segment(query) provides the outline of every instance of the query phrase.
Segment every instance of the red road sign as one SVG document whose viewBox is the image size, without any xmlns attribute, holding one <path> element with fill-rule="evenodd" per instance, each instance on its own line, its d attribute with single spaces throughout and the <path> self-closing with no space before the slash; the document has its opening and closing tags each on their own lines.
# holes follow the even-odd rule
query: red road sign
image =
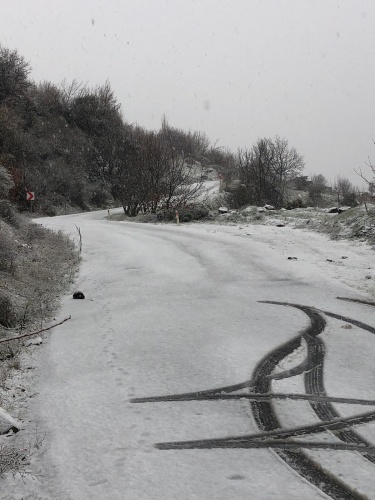
<svg viewBox="0 0 375 500">
<path fill-rule="evenodd" d="M 35 196 L 34 192 L 28 191 L 26 193 L 26 197 L 27 201 L 33 201 L 35 200 Z"/>
</svg>

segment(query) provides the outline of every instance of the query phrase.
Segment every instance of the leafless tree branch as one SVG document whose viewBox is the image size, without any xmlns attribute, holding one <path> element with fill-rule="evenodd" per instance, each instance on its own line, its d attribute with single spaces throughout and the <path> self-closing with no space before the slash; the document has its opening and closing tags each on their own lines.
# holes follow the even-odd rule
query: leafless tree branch
<svg viewBox="0 0 375 500">
<path fill-rule="evenodd" d="M 45 328 L 29 333 L 24 334 L 19 336 L 9 338 L 0 340 L 0 343 L 3 343 L 11 341 L 20 339 L 31 336 L 50 330 L 55 327 L 58 326 L 71 319 L 71 315 L 60 322 Z"/>
</svg>

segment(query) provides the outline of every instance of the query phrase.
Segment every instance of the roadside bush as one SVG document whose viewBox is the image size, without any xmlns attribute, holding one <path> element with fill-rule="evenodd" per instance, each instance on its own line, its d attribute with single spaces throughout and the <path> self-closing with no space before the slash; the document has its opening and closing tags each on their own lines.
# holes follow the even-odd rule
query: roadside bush
<svg viewBox="0 0 375 500">
<path fill-rule="evenodd" d="M 139 214 L 134 218 L 135 222 L 148 223 L 156 222 L 158 219 L 158 215 L 154 213 L 146 213 L 144 214 Z"/>
<path fill-rule="evenodd" d="M 34 223 L 30 223 L 27 228 L 26 238 L 28 243 L 31 243 L 35 241 L 38 241 L 44 238 L 47 230 L 42 226 L 39 224 Z"/>
<path fill-rule="evenodd" d="M 10 270 L 16 256 L 16 251 L 15 236 L 11 228 L 4 222 L 0 220 L 0 270 L 5 271 Z"/>
<path fill-rule="evenodd" d="M 21 321 L 23 316 L 23 312 L 26 307 L 26 301 L 21 297 L 4 290 L 0 290 L 0 325 L 1 325 L 7 328 L 13 328 L 17 326 Z"/>
<path fill-rule="evenodd" d="M 17 472 L 21 474 L 26 473 L 25 468 L 27 464 L 26 458 L 26 454 L 24 449 L 18 449 L 12 445 L 0 445 L 0 454 L 1 458 L 0 463 L 0 478 L 7 472 Z"/>
<path fill-rule="evenodd" d="M 94 185 L 90 199 L 90 203 L 97 207 L 105 207 L 109 205 L 113 202 L 113 199 L 109 191 L 105 186 L 99 185 Z"/>
<path fill-rule="evenodd" d="M 342 201 L 342 205 L 347 206 L 354 207 L 358 206 L 357 195 L 355 192 L 350 192 L 346 194 L 345 194 Z"/>
<path fill-rule="evenodd" d="M 0 358 L 1 364 L 0 364 L 3 368 L 8 369 L 14 368 L 15 369 L 19 369 L 19 355 L 21 350 L 22 344 L 22 340 L 12 340 L 14 341 L 5 342 L 0 344 Z M 6 361 L 6 365 L 2 364 Z"/>
<path fill-rule="evenodd" d="M 242 207 L 252 202 L 253 200 L 252 194 L 250 190 L 243 184 L 239 184 L 230 190 L 229 194 L 228 203 L 231 208 L 237 209 Z"/>
<path fill-rule="evenodd" d="M 193 206 L 182 207 L 178 209 L 179 219 L 180 222 L 189 222 L 195 220 L 200 220 L 209 217 L 209 209 L 202 205 L 191 205 Z M 176 220 L 176 209 L 167 209 L 169 210 L 164 210 L 157 213 L 157 220 L 162 221 L 169 221 Z"/>
<path fill-rule="evenodd" d="M 0 217 L 13 227 L 18 228 L 20 225 L 20 218 L 18 214 L 11 203 L 7 200 L 0 200 Z"/>
<path fill-rule="evenodd" d="M 188 222 L 194 220 L 200 220 L 206 218 L 209 214 L 209 209 L 203 206 L 192 206 L 190 207 L 184 207 L 183 209 L 179 210 L 179 218 L 181 222 Z"/>
<path fill-rule="evenodd" d="M 0 266 L 1 276 L 0 299 L 0 325 L 9 328 L 22 328 L 27 324 L 39 324 L 51 317 L 58 304 L 58 299 L 60 295 L 73 281 L 80 260 L 78 252 L 73 241 L 66 237 L 62 231 L 56 232 L 45 228 L 41 225 L 29 222 L 26 219 L 20 230 L 13 230 L 6 224 L 0 221 Z"/>
<path fill-rule="evenodd" d="M 296 198 L 296 199 L 289 201 L 286 203 L 286 207 L 284 207 L 288 210 L 290 210 L 298 208 L 304 208 L 305 205 L 304 204 L 302 199 L 300 198 Z"/>
<path fill-rule="evenodd" d="M 58 207 L 57 207 L 53 205 L 48 205 L 43 211 L 43 212 L 46 216 L 53 217 L 59 215 L 59 211 Z"/>
<path fill-rule="evenodd" d="M 89 205 L 88 207 L 87 201 L 89 197 L 89 188 L 87 184 L 83 181 L 79 180 L 70 186 L 69 198 L 71 202 L 71 204 L 76 205 L 83 210 L 89 210 Z"/>
<path fill-rule="evenodd" d="M 158 221 L 171 221 L 176 219 L 176 215 L 174 210 L 170 209 L 168 210 L 162 210 L 158 211 L 156 215 Z"/>
</svg>

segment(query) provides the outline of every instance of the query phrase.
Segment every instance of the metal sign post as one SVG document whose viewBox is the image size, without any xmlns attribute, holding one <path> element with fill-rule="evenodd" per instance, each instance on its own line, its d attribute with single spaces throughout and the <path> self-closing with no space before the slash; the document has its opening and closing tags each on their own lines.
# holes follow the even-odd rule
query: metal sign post
<svg viewBox="0 0 375 500">
<path fill-rule="evenodd" d="M 35 193 L 30 191 L 27 191 L 26 194 L 26 199 L 29 203 L 30 201 L 30 213 L 34 212 L 33 211 L 33 201 L 35 201 Z"/>
</svg>

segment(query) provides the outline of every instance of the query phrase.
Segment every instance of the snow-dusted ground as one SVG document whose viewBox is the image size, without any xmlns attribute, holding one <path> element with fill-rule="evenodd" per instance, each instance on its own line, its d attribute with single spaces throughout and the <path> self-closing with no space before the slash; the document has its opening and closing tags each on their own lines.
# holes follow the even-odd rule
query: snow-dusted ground
<svg viewBox="0 0 375 500">
<path fill-rule="evenodd" d="M 83 263 L 77 286 L 87 295 L 84 301 L 65 297 L 59 315 L 73 317 L 54 331 L 39 355 L 40 377 L 28 418 L 45 431 L 44 454 L 31 464 L 43 474 L 42 481 L 18 480 L 9 498 L 22 499 L 21 493 L 35 492 L 44 499 L 62 500 L 105 499 L 113 500 L 268 499 L 313 499 L 329 497 L 295 472 L 271 449 L 216 449 L 158 450 L 154 443 L 219 438 L 259 433 L 247 399 L 231 400 L 132 403 L 132 398 L 193 392 L 240 383 L 250 379 L 254 369 L 262 358 L 308 326 L 308 317 L 299 309 L 258 301 L 274 301 L 301 304 L 352 318 L 375 327 L 374 307 L 338 300 L 337 296 L 367 299 L 374 297 L 374 252 L 365 244 L 331 241 L 326 236 L 285 227 L 281 228 L 269 226 L 154 225 L 107 221 L 105 212 L 85 214 L 37 220 L 50 227 L 76 234 L 75 224 L 80 227 L 83 238 Z M 328 396 L 373 399 L 375 338 L 371 332 L 327 316 L 327 327 L 320 336 L 326 345 L 324 382 Z M 307 450 L 308 454 L 347 485 L 375 500 L 375 465 L 355 451 Z M 273 405 L 284 428 L 315 424 L 320 421 L 307 401 L 275 401 Z M 303 394 L 305 390 L 302 375 L 273 381 L 272 391 Z M 276 366 L 278 372 L 297 366 L 306 356 L 307 346 L 302 342 L 301 347 Z M 334 404 L 334 408 L 343 417 L 373 411 L 373 406 Z M 358 426 L 357 432 L 375 444 L 375 423 Z M 304 437 L 304 441 L 339 442 L 338 438 L 326 433 Z M 13 479 L 5 482 L 8 494 Z"/>
</svg>

